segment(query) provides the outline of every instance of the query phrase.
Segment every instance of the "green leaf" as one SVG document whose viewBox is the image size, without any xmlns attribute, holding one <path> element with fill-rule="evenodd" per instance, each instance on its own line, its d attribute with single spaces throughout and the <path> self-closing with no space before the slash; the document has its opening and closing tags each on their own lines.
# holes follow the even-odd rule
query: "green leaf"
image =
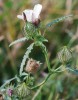
<svg viewBox="0 0 78 100">
<path fill-rule="evenodd" d="M 66 69 L 73 74 L 78 75 L 78 70 L 72 68 L 68 65 L 67 64 Z"/>
<path fill-rule="evenodd" d="M 44 36 L 39 35 L 36 37 L 37 41 L 44 42 L 48 42 L 48 40 L 43 37 Z"/>
<path fill-rule="evenodd" d="M 72 15 L 67 15 L 69 16 L 64 16 L 56 19 L 46 25 L 46 27 L 50 27 L 55 24 L 59 22 L 64 20 L 69 17 L 72 17 Z"/>
<path fill-rule="evenodd" d="M 24 72 L 20 75 L 23 76 L 27 76 L 28 74 Z"/>
<path fill-rule="evenodd" d="M 9 47 L 20 42 L 25 42 L 23 41 L 29 40 L 25 37 L 21 38 L 12 42 L 9 46 Z"/>
<path fill-rule="evenodd" d="M 23 70 L 25 63 L 27 59 L 28 57 L 29 59 L 29 53 L 30 55 L 32 48 L 33 50 L 34 43 L 32 43 L 27 49 L 27 51 L 26 51 L 22 61 L 20 67 L 20 75 L 22 75 Z"/>
</svg>

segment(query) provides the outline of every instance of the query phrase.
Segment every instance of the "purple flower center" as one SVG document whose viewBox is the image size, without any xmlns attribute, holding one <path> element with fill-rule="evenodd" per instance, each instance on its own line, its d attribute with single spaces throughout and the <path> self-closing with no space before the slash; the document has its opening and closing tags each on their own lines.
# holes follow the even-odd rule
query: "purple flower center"
<svg viewBox="0 0 78 100">
<path fill-rule="evenodd" d="M 7 91 L 9 96 L 12 96 L 13 92 L 13 90 L 12 89 L 8 89 L 8 91 Z"/>
</svg>

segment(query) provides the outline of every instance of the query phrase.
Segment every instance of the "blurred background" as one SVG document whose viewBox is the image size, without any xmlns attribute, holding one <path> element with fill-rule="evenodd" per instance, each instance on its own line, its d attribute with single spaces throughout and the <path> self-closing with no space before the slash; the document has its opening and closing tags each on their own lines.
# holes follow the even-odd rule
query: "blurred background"
<svg viewBox="0 0 78 100">
<path fill-rule="evenodd" d="M 0 0 L 0 85 L 1 85 L 8 79 L 14 77 L 15 74 L 18 73 L 20 64 L 21 64 L 22 59 L 27 47 L 28 47 L 31 42 L 32 41 L 27 41 L 23 43 L 19 43 L 9 48 L 9 44 L 13 41 L 19 38 L 23 37 L 23 28 L 25 23 L 17 18 L 17 15 L 22 13 L 21 12 L 25 9 L 29 9 L 33 8 L 35 4 L 39 3 L 43 5 L 43 7 L 41 15 L 41 20 L 44 24 L 45 25 L 55 19 L 66 15 L 73 14 L 73 17 L 71 17 L 47 29 L 45 36 L 48 40 L 49 42 L 45 44 L 47 46 L 49 53 L 50 63 L 51 61 L 52 66 L 54 65 L 58 50 L 63 46 L 67 45 L 69 43 L 70 39 L 74 39 L 75 41 L 73 45 L 72 43 L 71 49 L 73 49 L 75 57 L 75 64 L 74 68 L 78 69 L 78 27 L 78 0 Z M 45 100 L 78 100 L 78 76 L 76 75 L 71 74 L 73 73 L 64 72 L 64 73 L 52 76 L 44 86 L 42 90 L 39 94 L 36 100 Z M 40 72 L 44 76 L 48 73 L 47 70 L 44 57 L 41 51 L 38 47 L 35 47 L 30 56 L 31 57 L 37 60 L 39 60 L 44 64 L 44 68 L 43 65 L 40 70 L 38 75 L 35 75 L 35 77 L 39 79 L 38 81 L 43 79 L 40 76 Z M 43 34 L 43 29 L 42 32 Z"/>
</svg>

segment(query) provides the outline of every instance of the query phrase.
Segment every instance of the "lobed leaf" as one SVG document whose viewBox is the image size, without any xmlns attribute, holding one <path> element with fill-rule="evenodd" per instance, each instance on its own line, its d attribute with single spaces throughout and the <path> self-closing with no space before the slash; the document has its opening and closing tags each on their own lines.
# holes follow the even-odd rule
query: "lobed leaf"
<svg viewBox="0 0 78 100">
<path fill-rule="evenodd" d="M 27 51 L 26 51 L 22 61 L 20 67 L 20 75 L 22 75 L 23 69 L 26 61 L 29 56 L 29 53 L 30 55 L 32 48 L 33 50 L 34 43 L 32 43 L 27 49 Z"/>
<path fill-rule="evenodd" d="M 42 36 L 43 35 L 39 35 L 36 37 L 37 41 L 43 42 L 47 42 L 49 41 Z"/>
<path fill-rule="evenodd" d="M 46 27 L 50 27 L 55 24 L 66 19 L 67 18 L 73 16 L 71 15 L 67 15 L 69 16 L 64 16 L 56 19 L 46 25 Z"/>
<path fill-rule="evenodd" d="M 29 39 L 28 38 L 24 37 L 22 38 L 21 38 L 12 42 L 9 46 L 9 47 L 20 42 L 23 42 Z"/>
<path fill-rule="evenodd" d="M 67 70 L 73 74 L 78 75 L 78 70 L 76 69 L 71 68 L 68 64 L 66 67 Z"/>
</svg>

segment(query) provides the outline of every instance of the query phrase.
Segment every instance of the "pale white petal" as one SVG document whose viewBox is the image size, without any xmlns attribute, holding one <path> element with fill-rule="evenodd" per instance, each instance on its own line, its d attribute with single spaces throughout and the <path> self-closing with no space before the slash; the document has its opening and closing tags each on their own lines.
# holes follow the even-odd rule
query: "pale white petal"
<svg viewBox="0 0 78 100">
<path fill-rule="evenodd" d="M 24 19 L 23 15 L 17 15 L 17 18 L 24 20 Z"/>
<path fill-rule="evenodd" d="M 23 12 L 25 13 L 27 21 L 30 22 L 32 22 L 32 16 L 33 10 L 24 10 Z"/>
<path fill-rule="evenodd" d="M 38 4 L 34 6 L 33 13 L 36 19 L 38 18 L 40 14 L 42 9 L 42 5 Z"/>
</svg>

